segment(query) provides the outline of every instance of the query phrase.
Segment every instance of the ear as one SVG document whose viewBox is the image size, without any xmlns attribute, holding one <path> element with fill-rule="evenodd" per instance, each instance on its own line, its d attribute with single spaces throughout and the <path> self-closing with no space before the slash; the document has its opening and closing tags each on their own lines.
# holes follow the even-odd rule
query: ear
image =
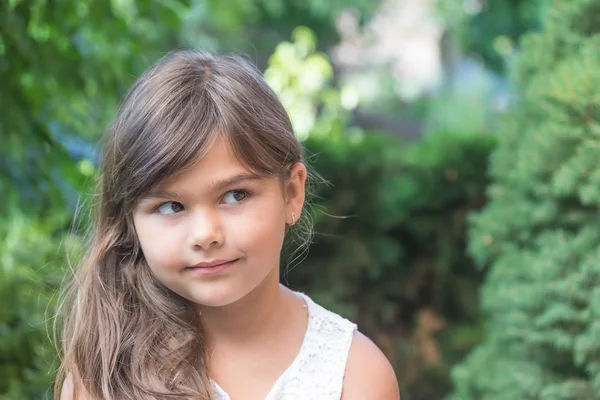
<svg viewBox="0 0 600 400">
<path fill-rule="evenodd" d="M 307 176 L 307 169 L 303 163 L 297 163 L 291 168 L 290 177 L 287 181 L 284 189 L 285 191 L 286 224 L 291 225 L 300 218 L 305 199 L 306 192 L 305 188 Z M 294 218 L 291 217 L 293 213 Z"/>
</svg>

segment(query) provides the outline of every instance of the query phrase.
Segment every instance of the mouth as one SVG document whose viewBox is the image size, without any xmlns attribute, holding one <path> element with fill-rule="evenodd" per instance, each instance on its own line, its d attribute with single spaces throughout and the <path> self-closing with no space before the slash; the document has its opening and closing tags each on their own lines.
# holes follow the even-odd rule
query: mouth
<svg viewBox="0 0 600 400">
<path fill-rule="evenodd" d="M 240 259 L 234 259 L 232 260 L 217 260 L 209 262 L 205 262 L 197 264 L 193 266 L 187 267 L 187 269 L 196 273 L 203 275 L 210 275 L 219 273 L 226 270 L 233 264 Z"/>
</svg>

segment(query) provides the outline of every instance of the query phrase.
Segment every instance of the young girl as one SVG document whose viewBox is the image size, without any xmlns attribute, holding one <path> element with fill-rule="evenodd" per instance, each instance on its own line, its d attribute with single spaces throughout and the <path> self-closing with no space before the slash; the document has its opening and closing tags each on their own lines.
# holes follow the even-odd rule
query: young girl
<svg viewBox="0 0 600 400">
<path fill-rule="evenodd" d="M 100 208 L 89 250 L 61 309 L 66 311 L 62 340 L 64 354 L 55 394 L 62 399 L 214 399 L 218 400 L 289 399 L 354 399 L 399 400 L 397 379 L 387 359 L 371 341 L 356 331 L 356 325 L 314 303 L 309 297 L 280 285 L 280 254 L 284 239 L 302 219 L 307 173 L 302 151 L 283 106 L 255 68 L 237 56 L 219 56 L 189 51 L 169 54 L 138 79 L 127 95 L 107 139 L 103 152 Z"/>
</svg>

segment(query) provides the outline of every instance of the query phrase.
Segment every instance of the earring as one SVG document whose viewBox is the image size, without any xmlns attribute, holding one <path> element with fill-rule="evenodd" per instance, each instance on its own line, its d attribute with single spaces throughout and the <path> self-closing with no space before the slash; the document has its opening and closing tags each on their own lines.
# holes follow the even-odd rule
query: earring
<svg viewBox="0 0 600 400">
<path fill-rule="evenodd" d="M 295 213 L 292 212 L 292 222 L 290 226 L 293 226 L 295 223 Z"/>
</svg>

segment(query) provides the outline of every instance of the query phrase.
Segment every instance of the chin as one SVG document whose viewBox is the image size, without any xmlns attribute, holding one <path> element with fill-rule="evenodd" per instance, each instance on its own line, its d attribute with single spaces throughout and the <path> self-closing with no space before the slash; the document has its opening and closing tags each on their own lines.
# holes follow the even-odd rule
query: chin
<svg viewBox="0 0 600 400">
<path fill-rule="evenodd" d="M 229 288 L 203 288 L 201 295 L 197 294 L 189 294 L 186 298 L 199 307 L 224 307 L 235 303 L 240 300 L 253 290 L 250 287 L 245 290 Z"/>
</svg>

